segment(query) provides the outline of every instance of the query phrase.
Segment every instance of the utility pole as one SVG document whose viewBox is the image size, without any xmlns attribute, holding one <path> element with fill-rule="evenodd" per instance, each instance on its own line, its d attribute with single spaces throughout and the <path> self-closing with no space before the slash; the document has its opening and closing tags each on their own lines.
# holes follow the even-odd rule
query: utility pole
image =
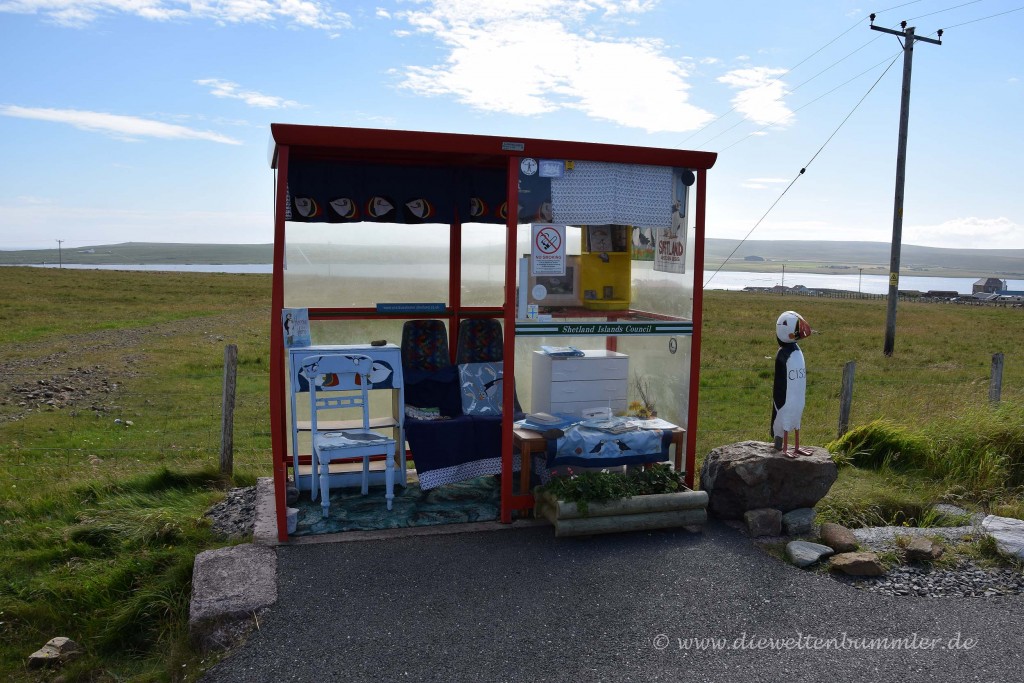
<svg viewBox="0 0 1024 683">
<path fill-rule="evenodd" d="M 888 299 L 884 351 L 885 356 L 892 356 L 894 349 L 902 232 L 906 155 L 908 132 L 913 49 L 916 40 L 941 45 L 942 29 L 938 31 L 939 40 L 915 35 L 915 27 L 907 27 L 907 21 L 901 22 L 901 31 L 874 26 L 875 14 L 870 14 L 871 29 L 895 35 L 903 38 L 904 63 L 902 89 L 893 220 L 893 233 L 891 249 Z"/>
<path fill-rule="evenodd" d="M 57 239 L 58 245 L 59 264 L 59 268 L 62 269 L 62 242 L 65 240 Z"/>
</svg>

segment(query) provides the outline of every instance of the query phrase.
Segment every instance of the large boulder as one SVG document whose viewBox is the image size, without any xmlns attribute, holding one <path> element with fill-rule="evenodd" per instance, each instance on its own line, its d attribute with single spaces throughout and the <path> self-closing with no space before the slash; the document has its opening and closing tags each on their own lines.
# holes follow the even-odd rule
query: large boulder
<svg viewBox="0 0 1024 683">
<path fill-rule="evenodd" d="M 826 449 L 810 446 L 811 455 L 794 458 L 786 457 L 771 444 L 757 441 L 746 441 L 713 449 L 705 459 L 701 468 L 700 486 L 709 496 L 708 510 L 720 518 L 729 519 L 740 519 L 746 511 L 762 508 L 773 508 L 785 513 L 795 509 L 812 507 L 826 494 L 837 477 L 837 468 Z"/>
<path fill-rule="evenodd" d="M 995 539 L 998 549 L 1004 553 L 1024 560 L 1024 521 L 1016 519 L 990 515 L 984 518 L 982 524 L 983 530 Z"/>
</svg>

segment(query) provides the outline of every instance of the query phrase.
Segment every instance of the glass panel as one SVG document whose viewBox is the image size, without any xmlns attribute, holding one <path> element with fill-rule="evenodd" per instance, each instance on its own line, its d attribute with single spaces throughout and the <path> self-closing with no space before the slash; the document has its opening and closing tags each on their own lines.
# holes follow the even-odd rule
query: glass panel
<svg viewBox="0 0 1024 683">
<path fill-rule="evenodd" d="M 529 239 L 534 223 L 550 223 L 556 232 L 565 229 L 567 275 L 557 282 L 532 275 L 528 258 L 520 267 L 519 319 L 524 322 L 517 338 L 516 379 L 524 409 L 574 413 L 609 404 L 615 414 L 650 414 L 684 427 L 688 408 L 691 337 L 677 323 L 690 321 L 693 313 L 693 258 L 695 231 L 690 225 L 693 198 L 689 197 L 695 174 L 685 169 L 588 162 L 560 163 L 549 166 L 549 177 L 539 175 L 546 159 L 536 165 L 520 163 L 520 191 L 527 188 L 527 200 L 520 199 L 520 231 Z M 610 356 L 616 360 L 607 367 L 616 377 L 603 377 L 604 367 L 568 379 L 580 387 L 554 387 L 562 379 L 548 376 L 558 362 L 541 355 L 541 346 L 570 346 L 586 352 L 584 358 Z M 606 326 L 622 323 L 621 336 L 603 336 Z M 578 398 L 557 404 L 556 395 L 563 390 Z M 590 336 L 578 336 L 587 323 L 599 323 Z M 544 331 L 553 325 L 564 325 L 563 334 Z M 544 285 L 545 292 L 536 292 L 536 285 Z M 525 254 L 534 246 L 529 240 Z"/>
<path fill-rule="evenodd" d="M 471 307 L 477 306 L 500 307 L 504 304 L 505 250 L 507 227 L 503 225 L 473 223 L 462 225 L 462 260 L 461 305 Z"/>
<path fill-rule="evenodd" d="M 448 303 L 449 226 L 445 225 L 410 225 L 367 223 L 337 224 L 288 222 L 286 228 L 285 307 L 329 308 L 372 307 L 379 303 Z"/>
</svg>

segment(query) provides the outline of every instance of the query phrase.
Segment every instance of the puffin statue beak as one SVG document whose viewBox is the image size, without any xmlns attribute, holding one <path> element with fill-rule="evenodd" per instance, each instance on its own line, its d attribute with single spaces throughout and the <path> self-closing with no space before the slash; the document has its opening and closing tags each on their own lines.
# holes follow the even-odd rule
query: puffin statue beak
<svg viewBox="0 0 1024 683">
<path fill-rule="evenodd" d="M 798 339 L 802 339 L 811 336 L 812 332 L 810 325 L 801 317 L 798 321 L 797 325 L 798 333 Z"/>
</svg>

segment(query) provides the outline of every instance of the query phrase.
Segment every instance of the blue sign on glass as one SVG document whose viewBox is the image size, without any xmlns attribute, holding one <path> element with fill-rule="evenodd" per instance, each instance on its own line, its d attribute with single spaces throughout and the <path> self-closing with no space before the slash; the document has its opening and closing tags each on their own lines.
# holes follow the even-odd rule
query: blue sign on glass
<svg viewBox="0 0 1024 683">
<path fill-rule="evenodd" d="M 444 313 L 446 309 L 445 303 L 378 303 L 375 310 L 379 313 Z"/>
</svg>

